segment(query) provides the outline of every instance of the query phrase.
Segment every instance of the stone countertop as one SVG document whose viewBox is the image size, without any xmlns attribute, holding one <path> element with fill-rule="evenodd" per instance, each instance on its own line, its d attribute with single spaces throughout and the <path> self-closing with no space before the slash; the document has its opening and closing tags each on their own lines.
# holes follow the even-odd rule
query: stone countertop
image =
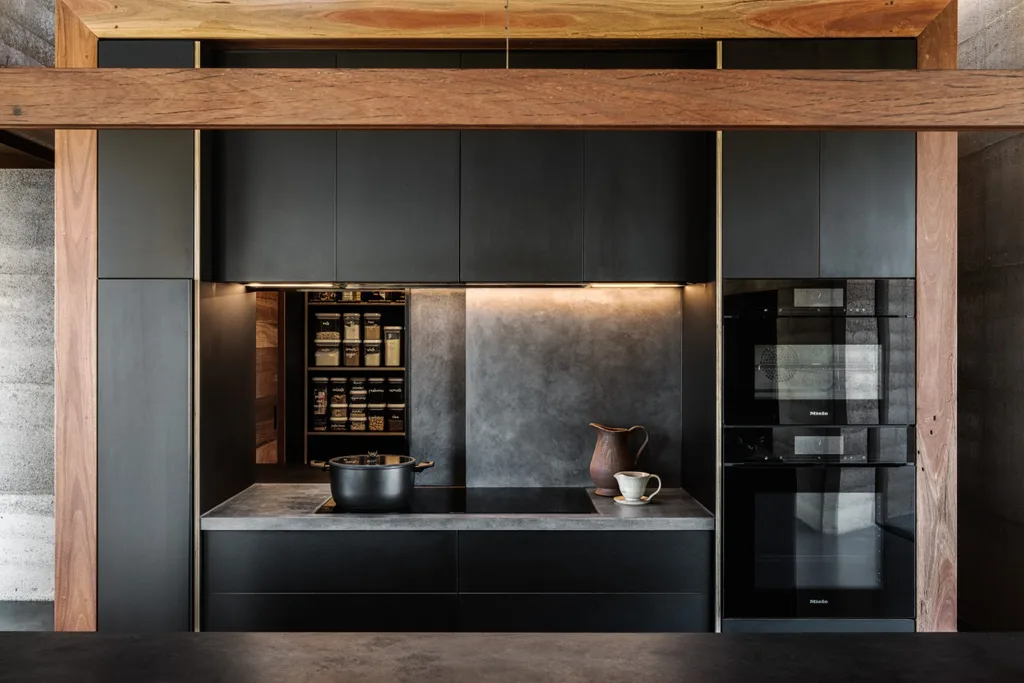
<svg viewBox="0 0 1024 683">
<path fill-rule="evenodd" d="M 88 683 L 218 681 L 222 683 L 392 683 L 399 680 L 420 683 L 619 683 L 641 679 L 646 683 L 767 683 L 771 681 L 940 683 L 1024 680 L 1024 637 L 1020 634 L 814 634 L 790 635 L 681 634 L 457 634 L 178 633 L 135 635 L 92 633 L 17 633 L 0 635 L 0 679 L 9 683 L 65 682 Z"/>
<path fill-rule="evenodd" d="M 256 483 L 202 516 L 201 525 L 203 531 L 298 530 L 627 530 L 714 530 L 714 516 L 683 489 L 663 489 L 651 504 L 638 507 L 620 506 L 608 498 L 589 494 L 598 514 L 471 514 L 349 513 L 315 514 L 316 510 L 331 497 L 329 484 L 282 484 Z"/>
</svg>

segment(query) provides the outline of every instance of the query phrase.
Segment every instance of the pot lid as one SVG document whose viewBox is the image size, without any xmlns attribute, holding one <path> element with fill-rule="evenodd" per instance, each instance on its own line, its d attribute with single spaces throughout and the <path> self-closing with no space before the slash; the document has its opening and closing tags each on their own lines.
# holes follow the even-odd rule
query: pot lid
<svg viewBox="0 0 1024 683">
<path fill-rule="evenodd" d="M 415 459 L 410 456 L 398 455 L 381 455 L 374 453 L 370 453 L 365 455 L 359 455 L 341 456 L 331 459 L 330 464 L 343 467 L 356 467 L 360 468 L 369 467 L 404 467 L 409 466 L 415 463 Z"/>
</svg>

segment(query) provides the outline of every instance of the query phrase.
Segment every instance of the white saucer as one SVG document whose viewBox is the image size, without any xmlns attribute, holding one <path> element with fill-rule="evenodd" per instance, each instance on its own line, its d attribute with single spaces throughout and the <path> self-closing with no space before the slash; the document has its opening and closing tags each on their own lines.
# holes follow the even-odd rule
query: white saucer
<svg viewBox="0 0 1024 683">
<path fill-rule="evenodd" d="M 614 497 L 614 502 L 621 505 L 630 506 L 639 506 L 646 505 L 652 502 L 647 496 L 642 496 L 639 501 L 628 501 L 621 495 Z"/>
</svg>

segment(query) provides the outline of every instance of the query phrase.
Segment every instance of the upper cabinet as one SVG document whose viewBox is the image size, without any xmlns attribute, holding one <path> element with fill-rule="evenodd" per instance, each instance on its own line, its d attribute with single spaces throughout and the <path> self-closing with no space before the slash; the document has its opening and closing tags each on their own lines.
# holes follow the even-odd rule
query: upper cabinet
<svg viewBox="0 0 1024 683">
<path fill-rule="evenodd" d="M 589 132 L 585 134 L 584 191 L 584 280 L 591 282 L 695 282 L 708 280 L 709 248 L 713 227 L 713 135 L 704 133 L 658 132 Z"/>
<path fill-rule="evenodd" d="M 916 191 L 916 140 L 914 132 L 728 132 L 723 135 L 723 170 L 722 253 L 724 278 L 880 278 L 915 277 Z M 723 50 L 723 68 L 914 68 L 917 60 L 914 40 L 832 40 L 790 41 L 726 41 Z"/>
<path fill-rule="evenodd" d="M 258 130 L 217 132 L 213 134 L 213 265 L 215 280 L 234 282 L 329 282 L 335 279 L 335 131 Z M 216 65 L 237 68 L 334 68 L 334 52 L 242 52 L 224 53 Z"/>
<path fill-rule="evenodd" d="M 583 133 L 567 131 L 463 131 L 462 135 L 461 166 L 461 279 L 465 282 L 520 283 L 577 283 L 583 281 Z"/>
</svg>

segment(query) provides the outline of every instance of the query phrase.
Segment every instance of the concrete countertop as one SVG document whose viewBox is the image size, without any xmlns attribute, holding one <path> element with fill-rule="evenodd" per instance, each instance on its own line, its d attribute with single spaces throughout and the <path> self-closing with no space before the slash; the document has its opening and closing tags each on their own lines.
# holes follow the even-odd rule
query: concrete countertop
<svg viewBox="0 0 1024 683">
<path fill-rule="evenodd" d="M 315 514 L 316 510 L 331 497 L 329 484 L 255 484 L 203 515 L 200 526 L 203 531 L 303 530 L 657 530 L 711 530 L 715 529 L 713 515 L 683 489 L 664 489 L 650 505 L 637 507 L 620 506 L 608 498 L 589 494 L 598 514 L 471 514 L 349 513 Z"/>
<path fill-rule="evenodd" d="M 399 680 L 420 683 L 621 683 L 635 680 L 647 683 L 752 683 L 788 681 L 823 683 L 877 682 L 930 683 L 1024 680 L 1024 636 L 1017 634 L 814 634 L 790 635 L 679 634 L 473 634 L 172 633 L 135 635 L 92 633 L 0 634 L 1 678 L 9 683 L 71 682 L 254 683 L 392 683 Z"/>
</svg>

